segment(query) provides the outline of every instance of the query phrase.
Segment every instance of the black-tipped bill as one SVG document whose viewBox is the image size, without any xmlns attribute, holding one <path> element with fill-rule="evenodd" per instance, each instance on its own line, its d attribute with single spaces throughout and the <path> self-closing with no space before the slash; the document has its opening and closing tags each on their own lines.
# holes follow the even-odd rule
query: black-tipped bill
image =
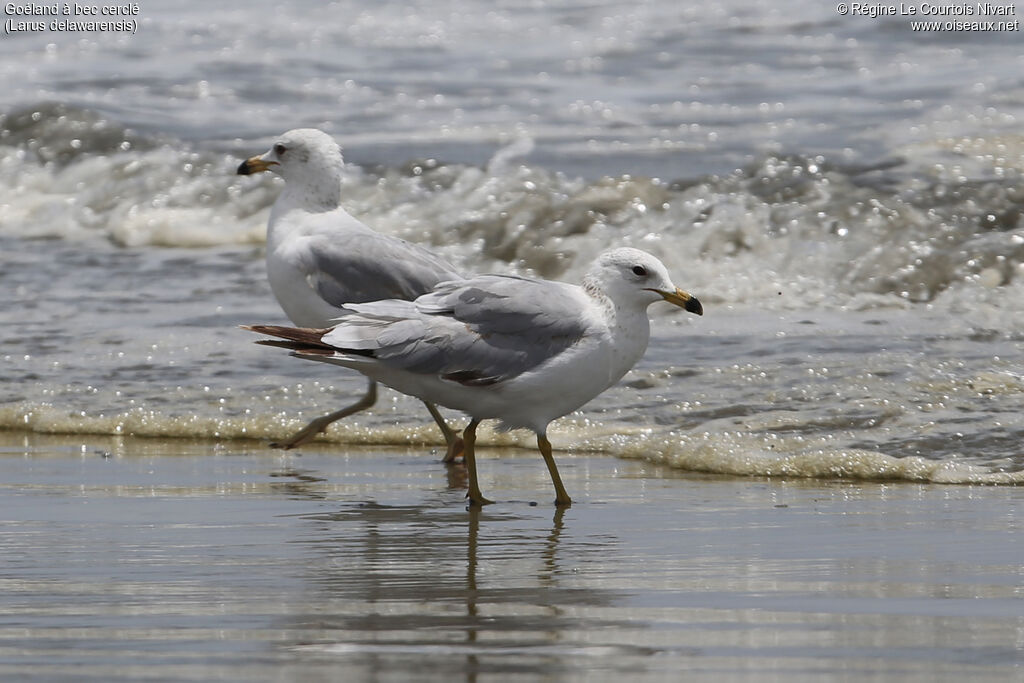
<svg viewBox="0 0 1024 683">
<path fill-rule="evenodd" d="M 242 175 L 249 175 L 266 171 L 278 163 L 277 162 L 264 160 L 258 156 L 254 156 L 242 162 L 237 169 L 237 174 Z"/>
<path fill-rule="evenodd" d="M 659 290 L 654 290 L 666 301 L 697 315 L 703 315 L 703 308 L 701 303 L 696 297 L 681 289 L 677 288 L 674 292 L 670 292 Z"/>
</svg>

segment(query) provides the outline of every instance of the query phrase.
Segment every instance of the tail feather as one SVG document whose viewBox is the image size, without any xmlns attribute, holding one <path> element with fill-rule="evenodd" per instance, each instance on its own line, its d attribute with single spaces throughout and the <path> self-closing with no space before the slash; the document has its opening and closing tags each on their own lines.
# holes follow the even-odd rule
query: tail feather
<svg viewBox="0 0 1024 683">
<path fill-rule="evenodd" d="M 305 328 L 270 325 L 242 325 L 242 329 L 279 338 L 258 340 L 257 344 L 289 349 L 299 354 L 314 356 L 332 356 L 338 353 L 345 353 L 368 356 L 372 354 L 367 351 L 340 348 L 326 343 L 322 341 L 323 336 L 332 331 L 333 328 Z"/>
<path fill-rule="evenodd" d="M 331 356 L 336 353 L 333 349 L 306 344 L 299 342 L 283 340 L 264 340 L 255 341 L 256 344 L 288 349 L 304 355 L 316 355 Z"/>
<path fill-rule="evenodd" d="M 243 325 L 242 329 L 279 338 L 278 340 L 261 340 L 256 343 L 280 347 L 308 353 L 333 354 L 336 348 L 322 342 L 322 338 L 331 328 L 316 329 L 269 325 Z"/>
</svg>

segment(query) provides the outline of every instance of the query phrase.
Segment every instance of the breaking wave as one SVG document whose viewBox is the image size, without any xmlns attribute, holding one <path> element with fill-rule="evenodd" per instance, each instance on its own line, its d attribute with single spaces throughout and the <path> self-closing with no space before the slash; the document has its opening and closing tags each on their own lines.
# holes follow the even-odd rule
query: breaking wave
<svg viewBox="0 0 1024 683">
<path fill-rule="evenodd" d="M 730 174 L 684 179 L 657 179 L 621 174 L 587 181 L 515 161 L 532 143 L 522 140 L 503 150 L 484 168 L 426 159 L 386 168 L 350 168 L 344 180 L 347 209 L 378 229 L 431 245 L 470 271 L 515 269 L 548 277 L 576 277 L 598 250 L 609 244 L 632 244 L 655 252 L 699 290 L 709 291 L 720 302 L 789 308 L 886 305 L 931 301 L 947 289 L 975 285 L 992 288 L 1016 282 L 1024 271 L 1024 183 L 1024 141 L 1006 138 L 998 140 L 938 140 L 932 147 L 902 150 L 903 157 L 863 168 L 820 156 L 772 155 Z M 44 104 L 0 115 L 0 178 L 12 189 L 0 220 L 0 233 L 24 238 L 105 239 L 125 247 L 200 247 L 262 243 L 267 212 L 280 188 L 275 177 L 235 177 L 238 159 L 261 150 L 266 143 L 231 141 L 228 151 L 196 149 L 177 141 L 143 137 L 90 111 L 57 104 Z M 962 157 L 962 165 L 934 162 L 937 148 Z"/>
</svg>

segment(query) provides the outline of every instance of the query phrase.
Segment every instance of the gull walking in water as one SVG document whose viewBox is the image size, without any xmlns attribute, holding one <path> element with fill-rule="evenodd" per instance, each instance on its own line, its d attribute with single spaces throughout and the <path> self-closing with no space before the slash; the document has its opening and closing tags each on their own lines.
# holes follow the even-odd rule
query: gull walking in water
<svg viewBox="0 0 1024 683">
<path fill-rule="evenodd" d="M 465 460 L 469 477 L 468 497 L 472 505 L 491 503 L 480 492 L 475 463 L 475 429 L 483 419 L 499 419 L 501 429 L 525 428 L 534 431 L 555 488 L 557 506 L 572 504 L 560 478 L 546 433 L 550 421 L 574 411 L 617 382 L 645 353 L 651 328 L 646 310 L 650 304 L 663 300 L 702 316 L 703 310 L 699 300 L 674 285 L 664 265 L 652 255 L 630 247 L 605 251 L 590 268 L 581 286 L 506 275 L 486 275 L 445 283 L 413 301 L 391 300 L 345 305 L 346 311 L 329 330 L 262 326 L 245 328 L 285 340 L 262 340 L 258 343 L 290 348 L 297 357 L 345 366 L 412 396 L 465 412 L 472 418 L 463 435 Z"/>
<path fill-rule="evenodd" d="M 430 291 L 440 282 L 462 279 L 454 267 L 433 253 L 406 241 L 376 232 L 347 213 L 341 206 L 342 150 L 328 134 L 316 129 L 295 129 L 282 134 L 265 154 L 247 159 L 236 169 L 238 174 L 247 175 L 268 171 L 278 174 L 285 180 L 285 187 L 271 209 L 267 232 L 266 259 L 268 279 L 275 297 L 290 320 L 297 326 L 322 328 L 334 325 L 333 320 L 344 313 L 342 305 L 389 299 L 411 300 Z M 373 406 L 376 400 L 376 379 L 370 377 L 366 394 L 352 405 L 314 420 L 288 440 L 272 445 L 289 450 L 310 440 L 336 420 Z M 445 461 L 450 461 L 462 450 L 462 441 L 430 401 L 425 406 L 443 432 L 447 446 Z"/>
</svg>

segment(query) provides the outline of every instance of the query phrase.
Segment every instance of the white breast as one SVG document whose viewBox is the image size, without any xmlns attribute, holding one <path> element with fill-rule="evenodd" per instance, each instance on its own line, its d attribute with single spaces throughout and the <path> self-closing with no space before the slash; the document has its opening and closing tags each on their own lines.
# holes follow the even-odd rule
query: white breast
<svg viewBox="0 0 1024 683">
<path fill-rule="evenodd" d="M 303 250 L 308 248 L 309 238 L 295 226 L 301 225 L 301 211 L 293 210 L 283 214 L 272 212 L 267 238 L 266 264 L 268 280 L 274 295 L 287 316 L 296 326 L 321 328 L 331 326 L 332 320 L 340 315 L 341 311 L 321 298 L 308 279 L 307 265 L 311 260 L 303 257 Z"/>
</svg>

